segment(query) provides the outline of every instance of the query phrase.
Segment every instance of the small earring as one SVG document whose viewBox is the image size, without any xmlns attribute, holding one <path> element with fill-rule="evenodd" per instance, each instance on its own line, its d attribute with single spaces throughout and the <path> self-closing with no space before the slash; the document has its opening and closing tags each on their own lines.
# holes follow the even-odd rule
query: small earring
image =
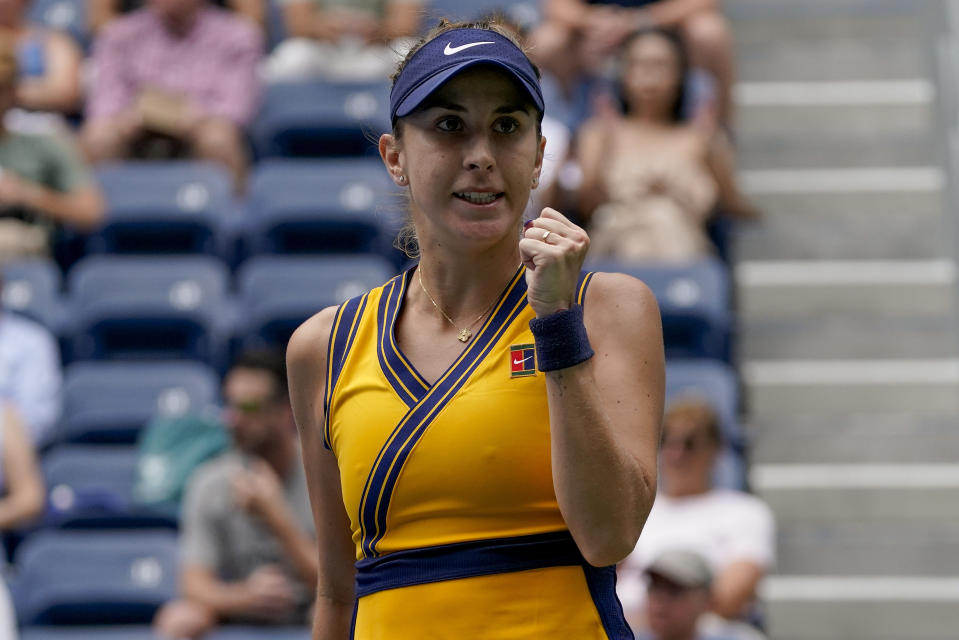
<svg viewBox="0 0 959 640">
<path fill-rule="evenodd" d="M 396 178 L 401 185 L 405 185 L 407 181 L 407 177 L 404 175 L 400 175 Z"/>
</svg>

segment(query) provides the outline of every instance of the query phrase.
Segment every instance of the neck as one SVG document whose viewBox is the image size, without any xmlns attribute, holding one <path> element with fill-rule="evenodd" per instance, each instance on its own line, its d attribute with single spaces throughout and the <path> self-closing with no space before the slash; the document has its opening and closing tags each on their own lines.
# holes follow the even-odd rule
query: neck
<svg viewBox="0 0 959 640">
<path fill-rule="evenodd" d="M 168 31 L 175 36 L 180 37 L 186 36 L 190 32 L 194 26 L 200 13 L 200 8 L 187 14 L 177 16 L 159 15 L 160 20 Z"/>
<path fill-rule="evenodd" d="M 631 119 L 645 124 L 662 128 L 667 128 L 674 125 L 669 110 L 664 108 L 637 106 L 630 110 Z"/>
<path fill-rule="evenodd" d="M 460 328 L 464 328 L 497 299 L 520 264 L 518 245 L 514 244 L 474 254 L 455 254 L 434 248 L 424 248 L 417 268 L 430 297 Z M 430 314 L 438 314 L 429 299 L 416 285 L 409 287 L 409 296 L 415 305 Z"/>
</svg>

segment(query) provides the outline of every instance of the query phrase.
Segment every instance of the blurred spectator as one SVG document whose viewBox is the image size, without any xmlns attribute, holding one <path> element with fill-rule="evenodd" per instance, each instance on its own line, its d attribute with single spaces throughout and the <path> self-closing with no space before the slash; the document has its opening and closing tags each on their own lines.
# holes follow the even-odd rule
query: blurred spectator
<svg viewBox="0 0 959 640">
<path fill-rule="evenodd" d="M 722 212 L 747 218 L 757 215 L 737 189 L 731 148 L 721 130 L 709 132 L 682 120 L 686 59 L 681 42 L 673 33 L 656 29 L 637 32 L 624 43 L 618 84 L 624 112 L 622 116 L 611 107 L 583 126 L 577 148 L 582 174 L 580 189 L 580 213 L 588 220 L 591 233 L 591 255 L 628 260 L 662 259 L 684 261 L 706 255 L 713 250 L 704 226 L 718 206 Z"/>
<path fill-rule="evenodd" d="M 60 415 L 62 378 L 60 356 L 55 338 L 44 326 L 8 311 L 0 311 L 0 398 L 14 407 L 18 413 L 34 445 L 40 448 L 50 442 L 55 424 Z"/>
<path fill-rule="evenodd" d="M 108 23 L 123 14 L 139 10 L 148 0 L 87 0 L 88 22 L 92 33 L 97 33 Z M 224 8 L 231 9 L 243 15 L 261 27 L 265 27 L 266 17 L 266 0 L 216 0 L 215 4 Z"/>
<path fill-rule="evenodd" d="M 198 638 L 220 622 L 252 622 L 264 624 L 306 624 L 317 578 L 317 560 L 312 516 L 287 387 L 283 355 L 267 351 L 245 353 L 233 364 L 224 381 L 225 420 L 232 436 L 233 449 L 198 468 L 187 485 L 181 521 L 181 598 L 162 607 L 155 620 L 156 632 L 171 638 Z"/>
<path fill-rule="evenodd" d="M 25 13 L 29 2 L 25 0 L 0 0 L 0 35 L 13 40 L 21 74 L 15 88 L 15 105 L 27 110 L 57 112 L 69 115 L 77 113 L 81 106 L 80 68 L 82 60 L 82 53 L 76 43 L 66 34 L 32 25 L 26 22 Z"/>
<path fill-rule="evenodd" d="M 83 229 L 93 228 L 102 220 L 104 211 L 103 199 L 84 163 L 68 141 L 52 135 L 15 133 L 0 125 L 0 262 L 27 256 L 45 255 L 50 251 L 51 234 L 57 224 Z M 13 42 L 0 34 L 0 120 L 15 105 L 18 77 L 18 71 Z"/>
<path fill-rule="evenodd" d="M 43 480 L 36 458 L 36 452 L 21 424 L 16 411 L 6 406 L 0 413 L 0 496 L 0 532 L 17 529 L 29 523 L 41 514 L 45 503 L 45 492 Z M 0 573 L 0 638 L 13 640 L 17 638 L 15 613 L 4 581 Z"/>
<path fill-rule="evenodd" d="M 249 161 L 243 130 L 255 114 L 259 91 L 256 69 L 263 52 L 263 36 L 249 21 L 225 10 L 210 6 L 205 0 L 148 0 L 146 7 L 114 21 L 103 30 L 94 43 L 95 76 L 90 92 L 82 138 L 89 157 L 95 162 L 121 159 L 138 154 L 154 154 L 160 141 L 170 145 L 161 153 L 169 155 L 180 152 L 227 165 L 241 188 Z"/>
<path fill-rule="evenodd" d="M 718 120 L 729 125 L 731 121 L 732 109 L 731 90 L 734 79 L 734 60 L 730 27 L 720 11 L 717 0 L 543 0 L 543 21 L 531 35 L 537 59 L 550 72 L 564 59 L 563 52 L 575 51 L 575 56 L 584 61 L 588 68 L 596 68 L 634 31 L 653 27 L 678 29 L 689 49 L 692 65 L 708 72 L 714 77 L 717 85 Z"/>
<path fill-rule="evenodd" d="M 404 41 L 416 35 L 421 27 L 423 0 L 280 0 L 288 39 L 277 46 L 266 64 L 266 77 L 271 81 L 291 80 L 323 77 L 333 80 L 374 80 L 386 78 L 395 66 L 399 52 L 404 52 L 408 46 Z"/>
<path fill-rule="evenodd" d="M 664 553 L 655 559 L 644 572 L 648 580 L 647 605 L 648 632 L 639 634 L 638 640 L 727 640 L 727 636 L 704 633 L 699 629 L 699 620 L 709 611 L 712 574 L 705 560 L 696 552 L 681 550 L 672 550 Z"/>
<path fill-rule="evenodd" d="M 706 559 L 714 576 L 711 588 L 711 609 L 724 619 L 741 620 L 751 615 L 759 581 L 775 562 L 775 525 L 771 509 L 757 497 L 738 491 L 712 488 L 712 477 L 714 465 L 722 446 L 718 417 L 708 404 L 693 398 L 673 403 L 665 413 L 660 463 L 662 486 L 635 550 L 621 565 L 618 591 L 629 620 L 641 628 L 643 615 L 642 574 L 654 559 L 668 550 L 679 549 L 696 551 Z"/>
</svg>

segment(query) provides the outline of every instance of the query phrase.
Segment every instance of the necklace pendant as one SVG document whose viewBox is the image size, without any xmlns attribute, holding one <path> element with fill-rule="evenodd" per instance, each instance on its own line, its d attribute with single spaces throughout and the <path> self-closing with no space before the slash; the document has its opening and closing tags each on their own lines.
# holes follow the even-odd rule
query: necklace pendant
<svg viewBox="0 0 959 640">
<path fill-rule="evenodd" d="M 457 337 L 459 341 L 465 343 L 469 341 L 472 337 L 472 333 L 470 329 L 466 328 L 461 330 Z"/>
</svg>

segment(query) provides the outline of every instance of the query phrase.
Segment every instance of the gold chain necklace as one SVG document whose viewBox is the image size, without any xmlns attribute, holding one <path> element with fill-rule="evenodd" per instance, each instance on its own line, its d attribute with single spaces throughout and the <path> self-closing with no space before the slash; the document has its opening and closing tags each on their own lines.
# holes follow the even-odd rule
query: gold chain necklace
<svg viewBox="0 0 959 640">
<path fill-rule="evenodd" d="M 459 331 L 457 338 L 460 342 L 465 343 L 469 341 L 473 335 L 471 328 L 492 310 L 500 296 L 498 295 L 489 306 L 475 319 L 465 328 L 458 327 L 454 322 L 436 302 L 429 293 L 424 284 L 422 278 L 422 270 L 419 266 L 417 269 L 417 276 L 419 284 L 424 293 L 432 304 L 439 312 L 453 327 Z"/>
</svg>

